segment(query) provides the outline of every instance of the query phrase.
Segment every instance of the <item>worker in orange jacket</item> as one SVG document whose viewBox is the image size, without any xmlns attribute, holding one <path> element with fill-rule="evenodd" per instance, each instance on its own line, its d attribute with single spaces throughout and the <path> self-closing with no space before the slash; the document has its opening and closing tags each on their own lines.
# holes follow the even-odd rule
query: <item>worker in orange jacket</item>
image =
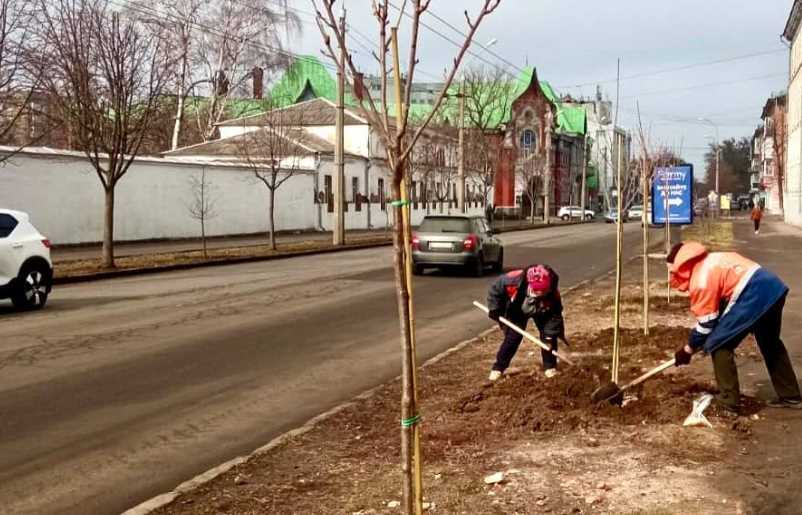
<svg viewBox="0 0 802 515">
<path fill-rule="evenodd" d="M 774 407 L 802 408 L 802 395 L 786 349 L 780 337 L 783 308 L 789 289 L 778 276 L 752 261 L 734 252 L 709 252 L 701 243 L 689 241 L 675 245 L 667 257 L 671 288 L 689 292 L 692 312 L 698 321 L 690 334 L 688 343 L 676 351 L 676 366 L 688 365 L 694 353 L 701 350 L 711 355 L 719 390 L 718 403 L 725 408 L 737 413 L 740 401 L 740 388 L 734 356 L 735 349 L 748 334 L 754 334 L 778 398 L 768 404 Z"/>
</svg>

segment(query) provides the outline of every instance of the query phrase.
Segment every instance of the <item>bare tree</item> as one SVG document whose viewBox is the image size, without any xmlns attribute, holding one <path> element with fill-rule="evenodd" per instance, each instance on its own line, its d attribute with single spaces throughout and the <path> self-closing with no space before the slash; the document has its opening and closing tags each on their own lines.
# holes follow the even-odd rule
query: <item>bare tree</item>
<svg viewBox="0 0 802 515">
<path fill-rule="evenodd" d="M 179 145 L 187 97 L 194 88 L 209 82 L 208 78 L 193 79 L 193 72 L 197 66 L 197 57 L 195 50 L 199 32 L 205 29 L 200 24 L 204 11 L 209 8 L 210 0 L 152 0 L 140 3 L 132 2 L 127 4 L 128 11 L 144 23 L 153 36 L 163 41 L 172 62 L 178 63 L 177 67 L 170 76 L 170 81 L 167 87 L 175 92 L 175 112 L 169 148 L 174 151 Z"/>
<path fill-rule="evenodd" d="M 775 98 L 772 116 L 774 133 L 772 137 L 778 194 L 779 206 L 780 211 L 784 209 L 785 165 L 788 129 L 787 131 L 787 120 L 785 102 L 781 103 Z"/>
<path fill-rule="evenodd" d="M 271 109 L 262 115 L 263 124 L 260 129 L 246 134 L 239 138 L 237 144 L 238 152 L 244 159 L 251 170 L 255 182 L 264 186 L 268 192 L 268 216 L 269 242 L 272 250 L 276 250 L 275 225 L 275 213 L 276 191 L 300 170 L 303 158 L 312 154 L 303 144 L 304 131 L 300 127 L 303 123 L 303 116 L 299 111 L 289 112 L 283 109 Z"/>
<path fill-rule="evenodd" d="M 114 223 L 115 189 L 119 181 L 127 174 L 150 128 L 170 65 L 162 45 L 150 39 L 138 22 L 113 11 L 105 0 L 40 0 L 40 18 L 46 49 L 43 58 L 43 85 L 57 104 L 63 120 L 75 128 L 74 144 L 86 154 L 104 190 L 105 198 L 103 246 L 102 252 L 104 267 L 114 267 Z"/>
<path fill-rule="evenodd" d="M 206 84 L 204 91 L 209 99 L 198 105 L 198 99 L 194 96 L 196 122 L 205 142 L 215 137 L 216 125 L 224 118 L 230 99 L 236 96 L 252 77 L 254 66 L 270 71 L 286 67 L 291 57 L 283 48 L 282 36 L 290 31 L 300 29 L 300 21 L 284 0 L 273 2 L 270 8 L 255 3 L 232 0 L 212 3 L 203 11 L 200 24 L 206 29 L 198 32 L 198 40 L 194 50 L 197 67 L 194 71 L 197 77 L 190 86 Z"/>
<path fill-rule="evenodd" d="M 189 183 L 192 196 L 191 201 L 187 206 L 190 217 L 198 221 L 201 227 L 201 231 L 203 254 L 204 258 L 208 258 L 207 246 L 206 227 L 207 222 L 213 219 L 217 216 L 216 205 L 218 197 L 214 185 L 211 180 L 207 178 L 206 167 L 203 167 L 199 177 L 196 175 L 190 176 Z"/>
<path fill-rule="evenodd" d="M 378 49 L 375 57 L 379 64 L 381 89 L 380 98 L 374 98 L 368 89 L 362 88 L 361 73 L 354 63 L 347 47 L 345 15 L 339 21 L 335 6 L 336 0 L 312 0 L 325 47 L 325 52 L 347 76 L 351 88 L 360 103 L 360 110 L 383 144 L 392 176 L 393 198 L 400 200 L 395 204 L 394 245 L 394 266 L 402 352 L 402 430 L 401 435 L 403 487 L 403 506 L 406 513 L 412 513 L 414 507 L 419 512 L 422 500 L 422 490 L 420 486 L 420 434 L 418 426 L 417 397 L 415 382 L 416 358 L 415 354 L 414 311 L 411 299 L 411 276 L 409 210 L 404 204 L 406 197 L 405 170 L 411 150 L 437 112 L 482 21 L 498 7 L 500 0 L 484 0 L 477 15 L 472 18 L 465 12 L 467 25 L 463 44 L 459 45 L 452 66 L 446 74 L 443 89 L 434 102 L 433 109 L 420 125 L 413 129 L 409 125 L 409 107 L 418 59 L 418 44 L 421 19 L 429 10 L 430 0 L 405 0 L 400 8 L 397 20 L 391 27 L 389 0 L 373 0 L 373 12 L 378 28 Z M 409 21 L 407 34 L 408 54 L 405 71 L 401 68 L 397 37 L 398 29 L 406 14 Z M 394 78 L 397 109 L 394 120 L 388 108 L 388 82 L 390 76 Z M 402 73 L 407 81 L 404 92 L 400 83 Z"/>
<path fill-rule="evenodd" d="M 36 53 L 40 51 L 34 41 L 35 37 L 33 26 L 36 4 L 34 0 L 0 0 L 0 142 L 21 148 L 36 141 L 45 135 L 46 131 L 39 129 L 33 121 L 39 113 L 33 101 L 38 84 L 39 70 L 37 66 Z M 14 153 L 0 155 L 0 163 L 10 158 Z"/>
<path fill-rule="evenodd" d="M 544 185 L 544 177 L 548 161 L 545 156 L 544 153 L 533 153 L 525 155 L 518 160 L 518 165 L 515 176 L 518 187 L 529 202 L 530 206 L 530 211 L 526 215 L 533 224 L 535 222 L 537 201 L 543 191 Z"/>
<path fill-rule="evenodd" d="M 500 68 L 475 67 L 466 71 L 463 77 L 463 93 L 465 97 L 466 149 L 465 155 L 466 167 L 475 178 L 480 188 L 484 204 L 488 202 L 489 193 L 495 182 L 496 164 L 499 147 L 504 138 L 499 128 L 504 121 L 504 114 L 510 112 L 515 88 L 515 83 L 506 71 Z"/>
</svg>

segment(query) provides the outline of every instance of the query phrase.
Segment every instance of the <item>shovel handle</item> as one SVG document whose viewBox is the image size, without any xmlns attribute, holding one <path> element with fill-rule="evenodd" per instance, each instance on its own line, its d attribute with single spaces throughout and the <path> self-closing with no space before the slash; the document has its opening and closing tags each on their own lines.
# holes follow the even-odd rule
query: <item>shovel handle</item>
<svg viewBox="0 0 802 515">
<path fill-rule="evenodd" d="M 671 360 L 663 363 L 657 367 L 647 372 L 621 388 L 622 391 L 630 388 L 642 383 L 652 377 L 675 365 L 675 359 L 672 358 Z"/>
<path fill-rule="evenodd" d="M 575 365 L 575 363 L 568 358 L 554 350 L 553 349 L 531 334 L 521 329 L 504 317 L 500 317 L 499 321 L 517 333 L 531 341 L 546 351 L 551 353 L 570 365 Z M 472 304 L 487 314 L 489 313 L 488 308 L 482 304 L 476 301 Z"/>
</svg>

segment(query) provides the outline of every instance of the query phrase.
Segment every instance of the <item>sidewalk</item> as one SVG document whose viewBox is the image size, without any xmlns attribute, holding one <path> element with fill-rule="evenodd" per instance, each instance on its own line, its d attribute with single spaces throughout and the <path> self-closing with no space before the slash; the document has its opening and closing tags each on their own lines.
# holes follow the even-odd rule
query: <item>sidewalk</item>
<svg viewBox="0 0 802 515">
<path fill-rule="evenodd" d="M 765 422 L 755 424 L 748 436 L 748 444 L 738 448 L 733 448 L 719 481 L 720 486 L 730 491 L 734 497 L 750 491 L 749 500 L 745 505 L 747 513 L 784 514 L 798 514 L 802 508 L 802 491 L 799 487 L 799 479 L 802 475 L 802 411 L 786 410 L 765 410 Z M 769 220 L 762 225 L 760 235 L 753 235 L 749 221 L 736 222 L 733 227 L 733 247 L 779 275 L 791 289 L 784 312 L 782 337 L 792 359 L 798 378 L 802 378 L 802 287 L 802 267 L 799 260 L 802 255 L 802 230 L 778 221 Z M 753 344 L 741 346 L 748 359 L 739 359 L 739 373 L 744 393 L 753 395 L 762 400 L 769 400 L 775 396 L 763 362 Z"/>
</svg>

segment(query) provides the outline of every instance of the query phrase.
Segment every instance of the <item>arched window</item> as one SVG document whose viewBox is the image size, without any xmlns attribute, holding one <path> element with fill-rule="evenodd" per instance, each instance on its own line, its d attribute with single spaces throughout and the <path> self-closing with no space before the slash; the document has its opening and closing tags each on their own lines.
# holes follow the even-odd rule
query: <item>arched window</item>
<svg viewBox="0 0 802 515">
<path fill-rule="evenodd" d="M 534 131 L 530 129 L 525 129 L 521 135 L 521 149 L 526 153 L 531 153 L 535 151 L 536 147 L 536 136 Z"/>
</svg>

